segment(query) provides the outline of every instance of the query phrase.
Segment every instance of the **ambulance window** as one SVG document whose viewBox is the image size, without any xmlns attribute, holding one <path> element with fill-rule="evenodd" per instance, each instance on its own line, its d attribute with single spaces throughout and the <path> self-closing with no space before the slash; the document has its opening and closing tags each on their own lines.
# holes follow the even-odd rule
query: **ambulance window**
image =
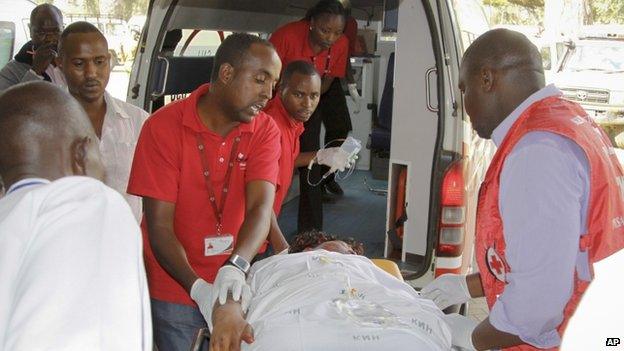
<svg viewBox="0 0 624 351">
<path fill-rule="evenodd" d="M 195 57 L 205 57 L 214 56 L 218 47 L 223 39 L 232 34 L 232 31 L 203 30 L 187 29 L 182 29 L 182 38 L 178 43 L 174 51 L 174 56 Z M 260 33 L 249 33 L 258 35 Z"/>
<path fill-rule="evenodd" d="M 15 39 L 15 28 L 14 23 L 10 22 L 0 21 L 0 67 L 4 67 L 11 58 L 13 54 L 13 47 Z"/>
<path fill-rule="evenodd" d="M 218 47 L 221 42 L 220 36 L 217 31 L 209 30 L 182 29 L 182 38 L 179 42 L 174 51 L 174 56 L 201 57 L 214 56 Z"/>
</svg>

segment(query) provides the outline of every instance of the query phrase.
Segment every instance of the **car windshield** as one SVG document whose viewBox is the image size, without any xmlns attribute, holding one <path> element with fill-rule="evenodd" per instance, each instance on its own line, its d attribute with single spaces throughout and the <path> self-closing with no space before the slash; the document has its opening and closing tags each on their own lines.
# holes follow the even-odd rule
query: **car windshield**
<svg viewBox="0 0 624 351">
<path fill-rule="evenodd" d="M 0 21 L 0 67 L 4 67 L 5 64 L 10 60 L 13 53 L 13 46 L 15 38 L 14 27 L 13 23 Z"/>
<path fill-rule="evenodd" d="M 590 43 L 590 42 L 577 44 L 576 48 L 571 52 L 570 57 L 563 70 L 576 72 L 579 71 L 593 71 L 616 72 L 620 72 L 624 71 L 624 42 L 612 41 L 607 45 L 603 42 Z"/>
</svg>

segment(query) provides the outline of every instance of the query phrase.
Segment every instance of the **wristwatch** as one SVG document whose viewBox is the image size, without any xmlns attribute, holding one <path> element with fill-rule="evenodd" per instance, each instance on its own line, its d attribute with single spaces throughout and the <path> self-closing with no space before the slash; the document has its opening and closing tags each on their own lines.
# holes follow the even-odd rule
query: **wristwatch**
<svg viewBox="0 0 624 351">
<path fill-rule="evenodd" d="M 241 270 L 243 273 L 247 274 L 250 268 L 250 264 L 247 260 L 240 256 L 236 254 L 232 255 L 231 255 L 226 264 L 230 264 Z"/>
</svg>

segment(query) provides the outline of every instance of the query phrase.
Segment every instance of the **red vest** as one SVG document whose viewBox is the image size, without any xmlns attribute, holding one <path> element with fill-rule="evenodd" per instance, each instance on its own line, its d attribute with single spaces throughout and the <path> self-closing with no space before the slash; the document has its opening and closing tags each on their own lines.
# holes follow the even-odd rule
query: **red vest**
<svg viewBox="0 0 624 351">
<path fill-rule="evenodd" d="M 498 268 L 509 272 L 510 268 L 505 262 L 505 241 L 501 216 L 499 210 L 499 188 L 500 174 L 505 160 L 516 144 L 525 134 L 534 131 L 547 131 L 569 138 L 582 148 L 588 159 L 590 171 L 590 194 L 587 217 L 587 233 L 581 236 L 580 251 L 588 251 L 590 267 L 593 275 L 592 265 L 624 247 L 624 174 L 606 134 L 588 117 L 586 112 L 579 105 L 558 97 L 549 97 L 532 104 L 518 119 L 511 128 L 494 156 L 480 189 L 477 213 L 475 248 L 483 288 L 490 310 L 499 295 L 504 291 L 506 283 L 498 279 L 492 272 Z M 575 276 L 574 291 L 564 310 L 564 319 L 557 332 L 562 335 L 569 319 L 573 313 L 589 283 Z M 507 350 L 539 350 L 532 346 L 525 344 Z M 488 262 L 488 252 L 489 248 L 494 248 L 498 256 Z"/>
</svg>

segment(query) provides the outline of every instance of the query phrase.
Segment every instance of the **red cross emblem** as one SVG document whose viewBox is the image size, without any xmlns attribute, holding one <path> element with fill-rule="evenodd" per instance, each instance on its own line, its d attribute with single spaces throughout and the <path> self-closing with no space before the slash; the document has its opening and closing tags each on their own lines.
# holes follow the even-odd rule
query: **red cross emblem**
<svg viewBox="0 0 624 351">
<path fill-rule="evenodd" d="M 500 257 L 496 251 L 493 247 L 489 247 L 487 251 L 486 258 L 488 267 L 490 271 L 499 281 L 506 282 L 505 276 L 506 274 L 506 265 L 504 261 Z"/>
</svg>

